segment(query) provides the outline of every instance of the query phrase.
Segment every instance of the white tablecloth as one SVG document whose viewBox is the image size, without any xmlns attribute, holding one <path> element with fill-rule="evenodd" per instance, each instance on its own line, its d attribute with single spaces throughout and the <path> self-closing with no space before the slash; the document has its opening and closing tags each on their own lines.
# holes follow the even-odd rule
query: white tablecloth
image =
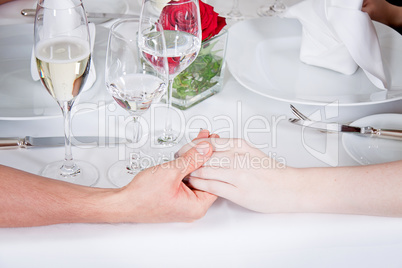
<svg viewBox="0 0 402 268">
<path fill-rule="evenodd" d="M 402 219 L 351 215 L 309 214 L 261 214 L 246 210 L 226 200 L 218 199 L 202 219 L 193 223 L 147 224 L 67 224 L 30 228 L 0 228 L 0 267 L 247 267 L 402 267 Z M 262 97 L 242 87 L 227 71 L 222 92 L 186 111 L 175 113 L 186 118 L 181 124 L 175 121 L 176 128 L 181 126 L 183 130 L 209 128 L 225 137 L 244 137 L 245 129 L 260 129 L 246 136 L 256 145 L 265 145 L 263 151 L 284 159 L 288 165 L 298 167 L 338 165 L 358 165 L 346 153 L 342 145 L 340 135 L 309 131 L 305 133 L 305 145 L 319 152 L 321 156 L 313 155 L 307 151 L 301 140 L 301 128 L 287 123 L 287 118 L 291 116 L 289 104 Z M 75 115 L 73 119 L 73 135 L 123 135 L 125 130 L 130 134 L 130 127 L 123 122 L 129 116 L 112 104 L 105 108 Z M 35 173 L 47 163 L 61 158 L 64 152 L 62 147 L 9 150 L 0 150 L 0 163 Z M 63 134 L 62 118 L 55 118 L 32 120 L 0 120 L 0 137 L 11 136 L 50 136 Z M 101 175 L 98 187 L 112 187 L 106 176 L 107 168 L 121 156 L 121 148 L 108 146 L 100 148 L 72 148 L 76 159 L 85 159 L 97 166 Z M 347 122 L 371 114 L 390 112 L 401 112 L 401 102 L 358 107 L 341 107 L 337 121 Z M 22 0 L 0 6 L 0 24 L 27 23 L 29 19 L 12 15 L 33 2 Z M 255 9 L 265 1 L 239 1 L 243 11 L 250 16 L 255 16 Z M 163 108 L 156 108 L 154 127 L 163 128 Z M 208 1 L 216 6 L 218 11 L 227 11 L 231 1 L 216 1 Z M 317 110 L 315 106 L 297 105 L 307 113 Z M 144 116 L 143 124 L 151 125 L 151 111 Z M 327 143 L 338 145 L 328 147 Z M 267 125 L 261 118 L 266 119 Z"/>
</svg>

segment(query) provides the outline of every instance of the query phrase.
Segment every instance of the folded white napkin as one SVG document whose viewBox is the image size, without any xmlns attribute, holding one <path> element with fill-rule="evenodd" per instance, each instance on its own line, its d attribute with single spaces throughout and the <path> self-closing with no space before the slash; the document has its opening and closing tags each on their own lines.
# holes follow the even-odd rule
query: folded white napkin
<svg viewBox="0 0 402 268">
<path fill-rule="evenodd" d="M 302 23 L 302 37 L 300 55 L 300 60 L 304 63 L 330 69 L 348 75 L 354 74 L 358 67 L 362 68 L 370 81 L 377 87 L 381 89 L 387 89 L 387 80 L 385 75 L 379 43 L 375 27 L 367 13 L 361 11 L 362 4 L 363 0 L 306 0 L 290 7 L 283 16 L 290 18 L 296 18 Z"/>
<path fill-rule="evenodd" d="M 93 57 L 91 59 L 89 75 L 88 76 L 85 84 L 82 90 L 83 91 L 87 90 L 92 87 L 96 80 L 96 72 Z M 40 79 L 37 68 L 36 62 L 36 58 L 34 53 L 34 49 L 32 49 L 31 60 L 31 74 L 32 78 L 34 81 L 38 81 Z M 90 32 L 91 49 L 91 53 L 93 52 L 94 44 L 95 43 L 96 29 L 95 24 L 91 23 L 88 23 L 89 32 Z"/>
</svg>

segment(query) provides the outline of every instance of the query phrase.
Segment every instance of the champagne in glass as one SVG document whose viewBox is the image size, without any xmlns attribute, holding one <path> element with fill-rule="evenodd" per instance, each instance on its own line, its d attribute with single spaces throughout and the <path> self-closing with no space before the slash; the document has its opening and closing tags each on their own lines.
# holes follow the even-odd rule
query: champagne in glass
<svg viewBox="0 0 402 268">
<path fill-rule="evenodd" d="M 168 70 L 166 58 L 163 57 L 165 51 L 163 33 L 157 34 L 148 38 L 148 42 L 153 44 L 155 50 L 161 51 L 157 56 L 148 56 L 152 61 L 158 63 L 154 68 L 148 64 L 141 54 L 138 45 L 137 35 L 138 25 L 138 21 L 134 20 L 123 20 L 114 24 L 110 29 L 107 51 L 105 73 L 107 89 L 117 103 L 130 114 L 134 122 L 132 150 L 129 154 L 128 159 L 117 162 L 110 167 L 108 173 L 109 180 L 115 185 L 119 187 L 126 185 L 132 180 L 135 174 L 148 167 L 147 164 L 156 162 L 138 148 L 138 144 L 140 136 L 140 118 L 143 113 L 147 111 L 152 103 L 160 100 L 166 91 Z"/>
<path fill-rule="evenodd" d="M 71 137 L 71 109 L 77 96 L 80 94 L 89 73 L 91 57 L 90 48 L 90 40 L 86 14 L 81 1 L 77 0 L 38 0 L 34 31 L 34 48 L 37 66 L 41 81 L 46 89 L 58 103 L 62 111 L 64 117 L 65 149 L 65 159 L 61 161 L 48 164 L 42 171 L 41 175 L 48 177 L 83 185 L 90 186 L 95 184 L 99 177 L 98 171 L 94 166 L 87 162 L 74 160 L 72 156 L 70 135 Z"/>
<path fill-rule="evenodd" d="M 177 143 L 178 134 L 172 128 L 171 108 L 172 102 L 172 88 L 174 78 L 185 69 L 194 61 L 198 54 L 201 46 L 201 33 L 202 35 L 200 14 L 198 0 L 185 0 L 171 1 L 163 5 L 159 1 L 153 0 L 144 0 L 141 13 L 139 36 L 139 42 L 140 50 L 146 55 L 148 55 L 148 61 L 155 66 L 159 63 L 149 60 L 149 56 L 156 58 L 161 56 L 160 51 L 154 49 L 147 40 L 154 35 L 163 32 L 166 44 L 166 57 L 168 58 L 169 72 L 169 84 L 167 98 L 167 111 L 164 131 L 158 139 L 158 143 L 167 146 L 171 146 Z"/>
<path fill-rule="evenodd" d="M 80 92 L 84 84 L 88 74 L 90 59 L 90 52 L 86 43 L 79 38 L 64 38 L 62 37 L 45 40 L 37 44 L 36 49 L 36 58 L 38 69 L 45 87 L 55 100 L 60 103 L 67 102 L 72 102 Z"/>
</svg>

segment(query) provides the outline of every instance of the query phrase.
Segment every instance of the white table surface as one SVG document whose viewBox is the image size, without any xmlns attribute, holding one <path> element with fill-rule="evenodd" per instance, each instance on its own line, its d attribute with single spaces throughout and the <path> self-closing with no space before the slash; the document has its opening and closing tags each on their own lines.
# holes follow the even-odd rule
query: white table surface
<svg viewBox="0 0 402 268">
<path fill-rule="evenodd" d="M 0 228 L 0 267 L 402 267 L 402 219 L 351 215 L 309 214 L 261 214 L 246 210 L 226 200 L 219 199 L 212 206 L 204 218 L 193 223 L 141 224 L 68 224 L 29 228 Z M 226 71 L 224 87 L 220 93 L 178 115 L 184 116 L 186 120 L 180 124 L 176 120 L 174 125 L 186 133 L 208 127 L 226 137 L 244 137 L 244 129 L 258 128 L 260 133 L 252 133 L 248 136 L 253 144 L 266 145 L 263 150 L 283 159 L 288 165 L 297 167 L 357 165 L 342 147 L 340 135 L 309 131 L 304 133 L 305 143 L 303 147 L 301 129 L 288 123 L 287 118 L 291 116 L 288 103 L 261 97 L 243 87 Z M 125 124 L 126 114 L 113 104 L 105 108 L 75 115 L 73 119 L 73 135 L 125 136 L 125 131 L 130 134 L 130 126 Z M 62 158 L 64 152 L 62 147 L 9 150 L 0 150 L 0 163 L 37 174 L 46 163 Z M 43 136 L 62 135 L 62 117 L 48 119 L 28 120 L 0 120 L 0 137 L 11 136 Z M 72 148 L 75 158 L 88 160 L 99 168 L 101 177 L 97 187 L 112 187 L 106 176 L 107 168 L 121 156 L 122 147 L 108 146 L 100 148 Z M 348 122 L 372 114 L 393 112 L 400 113 L 402 109 L 401 100 L 389 103 L 357 107 L 340 107 L 336 121 Z M 20 0 L 0 6 L 0 24 L 30 23 L 29 19 L 19 17 L 19 9 L 32 6 L 32 1 Z M 155 107 L 156 122 L 152 123 L 150 111 L 145 116 L 143 122 L 158 129 L 163 127 L 163 108 Z M 255 9 L 265 1 L 260 0 L 254 2 L 240 1 L 241 8 L 248 16 L 255 16 Z M 220 12 L 228 11 L 230 1 L 210 1 Z M 316 111 L 319 107 L 299 105 L 300 109 L 309 113 Z M 306 146 L 320 152 L 313 155 L 307 150 Z M 134 7 L 139 4 L 133 0 L 129 3 Z M 263 124 L 261 118 L 265 118 L 269 127 Z M 229 117 L 234 123 L 230 128 Z"/>
</svg>

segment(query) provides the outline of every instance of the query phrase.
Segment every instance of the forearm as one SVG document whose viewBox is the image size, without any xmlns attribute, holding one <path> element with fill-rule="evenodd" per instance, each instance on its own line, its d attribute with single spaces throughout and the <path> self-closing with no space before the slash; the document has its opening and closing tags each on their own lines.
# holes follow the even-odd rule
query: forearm
<svg viewBox="0 0 402 268">
<path fill-rule="evenodd" d="M 389 216 L 402 216 L 402 182 L 401 167 L 402 161 L 378 165 L 353 167 L 321 168 L 309 168 L 296 170 L 296 177 L 301 193 L 298 208 L 301 212 L 344 213 L 347 214 L 359 214 Z"/>
<path fill-rule="evenodd" d="M 362 7 L 362 11 L 366 12 L 370 15 L 371 19 L 393 27 L 402 27 L 402 7 L 394 5 L 384 0 L 365 0 Z"/>
<path fill-rule="evenodd" d="M 85 187 L 49 179 L 0 165 L 0 227 L 35 226 L 63 223 L 86 222 L 112 222 L 114 215 L 118 212 L 114 206 L 117 204 L 115 192 L 119 190 Z"/>
<path fill-rule="evenodd" d="M 5 3 L 13 1 L 14 0 L 0 0 L 0 5 Z"/>
<path fill-rule="evenodd" d="M 402 8 L 401 6 L 397 6 L 393 5 L 390 7 L 392 10 L 390 16 L 390 26 L 395 27 L 402 27 Z"/>
</svg>

